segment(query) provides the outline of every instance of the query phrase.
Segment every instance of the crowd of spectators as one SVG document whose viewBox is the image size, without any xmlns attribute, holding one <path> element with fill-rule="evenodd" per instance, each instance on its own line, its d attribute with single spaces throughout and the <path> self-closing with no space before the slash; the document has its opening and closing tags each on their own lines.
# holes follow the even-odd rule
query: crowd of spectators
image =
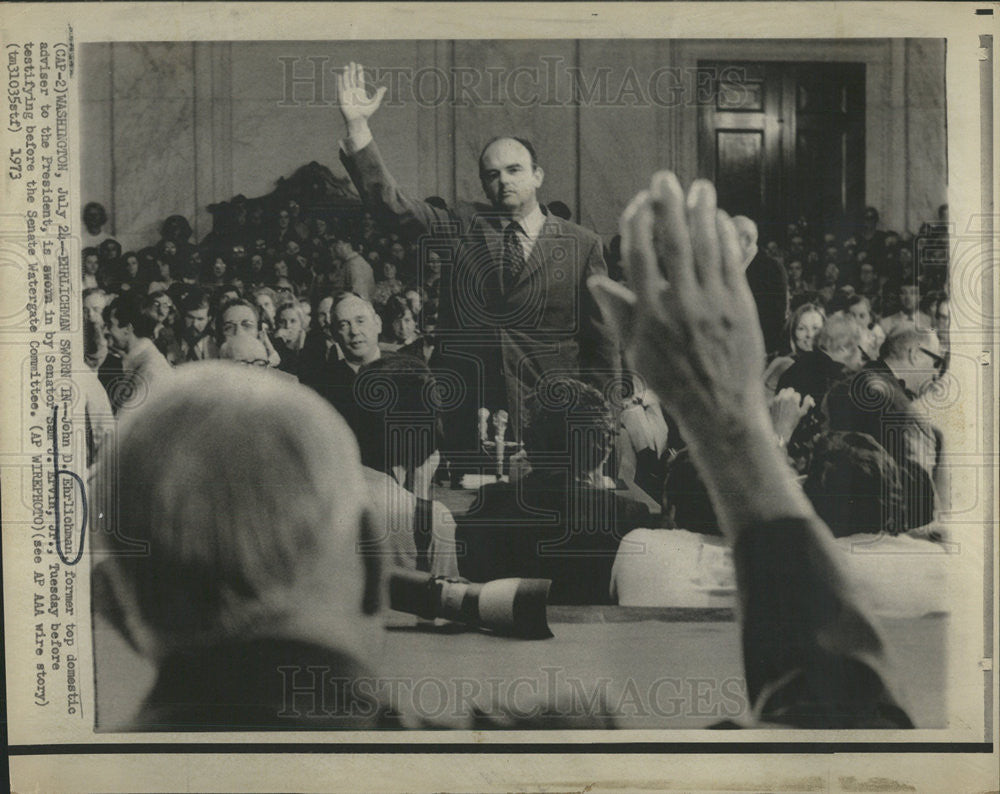
<svg viewBox="0 0 1000 794">
<path fill-rule="evenodd" d="M 239 196 L 226 204 L 225 220 L 196 245 L 189 221 L 175 214 L 162 223 L 160 240 L 136 251 L 126 251 L 110 236 L 82 252 L 87 361 L 98 374 L 116 414 L 142 401 L 164 374 L 189 362 L 220 358 L 279 371 L 319 392 L 344 416 L 360 441 L 363 462 L 429 504 L 432 478 L 447 476 L 437 447 L 441 419 L 432 417 L 422 441 L 402 452 L 388 452 L 390 415 L 357 404 L 357 373 L 372 370 L 393 381 L 398 392 L 433 389 L 435 330 L 441 285 L 440 260 L 403 229 L 388 226 L 358 205 L 333 207 L 296 197 L 249 199 Z M 942 440 L 920 413 L 920 396 L 946 368 L 948 319 L 946 209 L 914 239 L 880 229 L 877 210 L 868 207 L 856 231 L 842 238 L 800 220 L 752 250 L 784 273 L 788 289 L 780 298 L 786 327 L 762 364 L 776 438 L 818 505 L 836 505 L 839 513 L 825 517 L 833 527 L 894 534 L 934 523 Z M 470 543 L 463 560 L 444 550 L 433 568 L 481 579 L 512 575 L 546 575 L 556 580 L 555 598 L 571 601 L 610 600 L 611 565 L 621 538 L 635 527 L 657 525 L 717 535 L 718 522 L 679 428 L 652 395 L 637 395 L 616 406 L 578 381 L 563 379 L 558 388 L 574 392 L 591 417 L 590 441 L 568 453 L 566 471 L 546 472 L 544 458 L 570 430 L 566 417 L 538 405 L 526 415 L 520 464 L 530 475 L 521 486 L 499 483 L 483 493 L 483 512 L 470 523 L 459 520 L 459 535 Z M 570 549 L 557 541 L 565 528 L 535 527 L 521 514 L 525 489 L 576 526 L 589 545 Z M 423 509 L 404 557 L 430 570 L 429 509 Z M 901 494 L 875 508 L 860 498 L 857 516 L 829 491 L 849 487 Z M 610 277 L 625 283 L 618 236 L 605 250 Z M 636 485 L 648 498 L 596 499 L 602 489 Z M 884 477 L 854 477 L 847 469 L 864 456 Z M 830 475 L 829 455 L 818 460 L 814 449 L 839 449 L 840 474 Z M 497 538 L 514 516 L 520 526 L 517 544 L 509 533 Z M 885 392 L 883 400 L 858 400 L 859 389 Z M 443 544 L 447 546 L 456 530 L 449 514 Z M 569 494 L 566 504 L 550 505 L 552 494 Z M 540 538 L 548 538 L 550 551 L 538 551 Z"/>
<path fill-rule="evenodd" d="M 510 549 L 502 537 L 464 557 L 484 569 L 476 576 L 550 575 L 565 599 L 602 597 L 607 574 L 597 560 L 616 561 L 611 593 L 635 589 L 635 565 L 678 558 L 672 533 L 649 526 L 630 560 L 612 555 L 621 533 L 656 519 L 611 497 L 605 467 L 616 441 L 629 436 L 637 469 L 669 458 L 682 437 L 730 555 L 739 594 L 746 684 L 755 720 L 797 727 L 909 727 L 913 723 L 892 690 L 883 646 L 864 596 L 848 582 L 834 536 L 899 532 L 930 517 L 908 512 L 918 488 L 933 488 L 938 440 L 914 404 L 941 375 L 946 359 L 936 332 L 913 323 L 890 329 L 874 360 L 861 364 L 861 326 L 848 311 L 820 312 L 809 341 L 830 360 L 803 374 L 789 375 L 807 359 L 799 355 L 783 374 L 794 381 L 768 400 L 763 381 L 765 350 L 735 226 L 716 207 L 712 185 L 697 182 L 686 197 L 673 174 L 663 173 L 625 210 L 622 247 L 631 288 L 599 275 L 588 283 L 644 390 L 629 407 L 609 406 L 607 396 L 568 377 L 552 380 L 531 399 L 524 436 L 530 487 L 550 509 L 538 515 L 499 482 L 483 496 L 495 526 L 468 524 L 457 533 L 470 545 L 515 523 Z M 124 368 L 145 367 L 150 395 L 141 405 L 124 405 L 120 447 L 101 464 L 118 466 L 118 506 L 131 536 L 155 546 L 155 554 L 126 555 L 123 535 L 100 526 L 94 541 L 110 551 L 97 578 L 107 589 L 96 602 L 134 646 L 157 660 L 160 676 L 135 724 L 145 729 L 219 728 L 229 725 L 302 727 L 285 717 L 275 666 L 309 660 L 353 678 L 378 662 L 369 645 L 380 591 L 380 563 L 357 549 L 372 548 L 373 531 L 395 525 L 416 548 L 417 564 L 453 577 L 456 545 L 426 529 L 434 511 L 414 507 L 413 521 L 371 523 L 372 494 L 392 485 L 413 494 L 423 491 L 436 461 L 434 399 L 434 372 L 419 355 L 375 354 L 381 321 L 366 297 L 290 291 L 290 300 L 255 291 L 252 279 L 234 286 L 224 257 L 209 266 L 216 290 L 181 280 L 183 315 L 172 339 L 182 350 L 174 376 L 161 349 L 171 316 L 160 303 L 173 287 L 122 290 L 100 313 L 109 346 L 124 353 Z M 309 297 L 316 330 L 337 316 L 339 336 L 324 347 L 358 375 L 353 394 L 394 392 L 395 400 L 372 400 L 337 412 L 293 377 L 267 374 L 304 327 L 302 297 Z M 793 476 L 783 449 L 805 415 L 818 405 L 827 407 L 802 480 Z M 399 727 L 389 704 L 370 703 L 367 710 L 326 716 L 312 727 L 345 727 L 363 713 L 366 727 Z M 218 354 L 249 366 L 184 364 L 213 324 Z M 703 562 L 691 558 L 691 578 L 717 591 Z M 647 597 L 668 566 L 658 566 L 642 589 Z M 365 481 L 363 465 L 381 467 L 387 478 Z M 548 471 L 556 451 L 566 454 L 560 471 Z M 376 430 L 391 441 L 365 449 Z M 549 531 L 533 534 L 532 523 L 545 519 Z M 679 505 L 663 504 L 663 514 L 677 518 Z M 385 461 L 365 460 L 372 451 L 387 453 Z M 375 506 L 413 504 L 375 498 Z M 111 510 L 97 509 L 97 520 L 110 521 Z M 274 325 L 289 305 L 296 314 Z"/>
</svg>

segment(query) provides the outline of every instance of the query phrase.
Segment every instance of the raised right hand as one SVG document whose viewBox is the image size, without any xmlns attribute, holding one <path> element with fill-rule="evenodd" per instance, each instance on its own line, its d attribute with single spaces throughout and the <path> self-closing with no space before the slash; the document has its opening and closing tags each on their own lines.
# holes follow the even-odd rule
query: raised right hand
<svg viewBox="0 0 1000 794">
<path fill-rule="evenodd" d="M 378 109 L 386 91 L 385 87 L 378 88 L 373 95 L 369 96 L 365 84 L 363 66 L 352 61 L 344 68 L 343 73 L 337 75 L 337 85 L 339 106 L 345 122 L 350 127 L 354 124 L 367 122 L 368 118 Z"/>
</svg>

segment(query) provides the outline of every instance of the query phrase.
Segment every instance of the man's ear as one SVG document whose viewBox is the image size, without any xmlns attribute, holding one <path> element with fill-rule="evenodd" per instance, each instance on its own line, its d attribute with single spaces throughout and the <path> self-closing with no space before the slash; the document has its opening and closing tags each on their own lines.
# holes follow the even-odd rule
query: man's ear
<svg viewBox="0 0 1000 794">
<path fill-rule="evenodd" d="M 358 547 L 362 560 L 364 572 L 364 582 L 362 608 L 362 612 L 367 615 L 375 615 L 379 610 L 382 602 L 383 574 L 382 545 L 380 541 L 381 533 L 374 523 L 371 511 L 365 509 L 362 513 L 359 530 L 359 542 Z"/>
<path fill-rule="evenodd" d="M 535 185 L 536 189 L 541 187 L 544 179 L 544 170 L 540 166 L 536 166 L 534 169 Z"/>
</svg>

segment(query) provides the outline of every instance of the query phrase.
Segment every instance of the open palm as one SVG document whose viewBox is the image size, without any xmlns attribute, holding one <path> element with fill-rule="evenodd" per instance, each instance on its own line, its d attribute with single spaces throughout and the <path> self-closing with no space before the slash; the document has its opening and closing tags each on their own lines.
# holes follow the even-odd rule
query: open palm
<svg viewBox="0 0 1000 794">
<path fill-rule="evenodd" d="M 379 107 L 386 91 L 385 87 L 378 88 L 375 93 L 369 96 L 365 84 L 363 66 L 352 61 L 344 68 L 343 73 L 337 76 L 337 83 L 339 106 L 345 121 L 349 124 L 353 121 L 367 120 Z"/>
</svg>

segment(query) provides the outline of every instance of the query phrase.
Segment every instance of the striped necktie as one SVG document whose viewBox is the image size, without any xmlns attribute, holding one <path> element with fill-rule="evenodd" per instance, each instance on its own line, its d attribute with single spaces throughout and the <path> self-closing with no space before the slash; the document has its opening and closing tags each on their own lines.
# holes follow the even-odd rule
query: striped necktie
<svg viewBox="0 0 1000 794">
<path fill-rule="evenodd" d="M 521 228 L 517 221 L 513 221 L 504 229 L 503 252 L 503 277 L 504 291 L 509 290 L 524 268 L 526 262 L 523 249 L 519 235 Z"/>
</svg>

